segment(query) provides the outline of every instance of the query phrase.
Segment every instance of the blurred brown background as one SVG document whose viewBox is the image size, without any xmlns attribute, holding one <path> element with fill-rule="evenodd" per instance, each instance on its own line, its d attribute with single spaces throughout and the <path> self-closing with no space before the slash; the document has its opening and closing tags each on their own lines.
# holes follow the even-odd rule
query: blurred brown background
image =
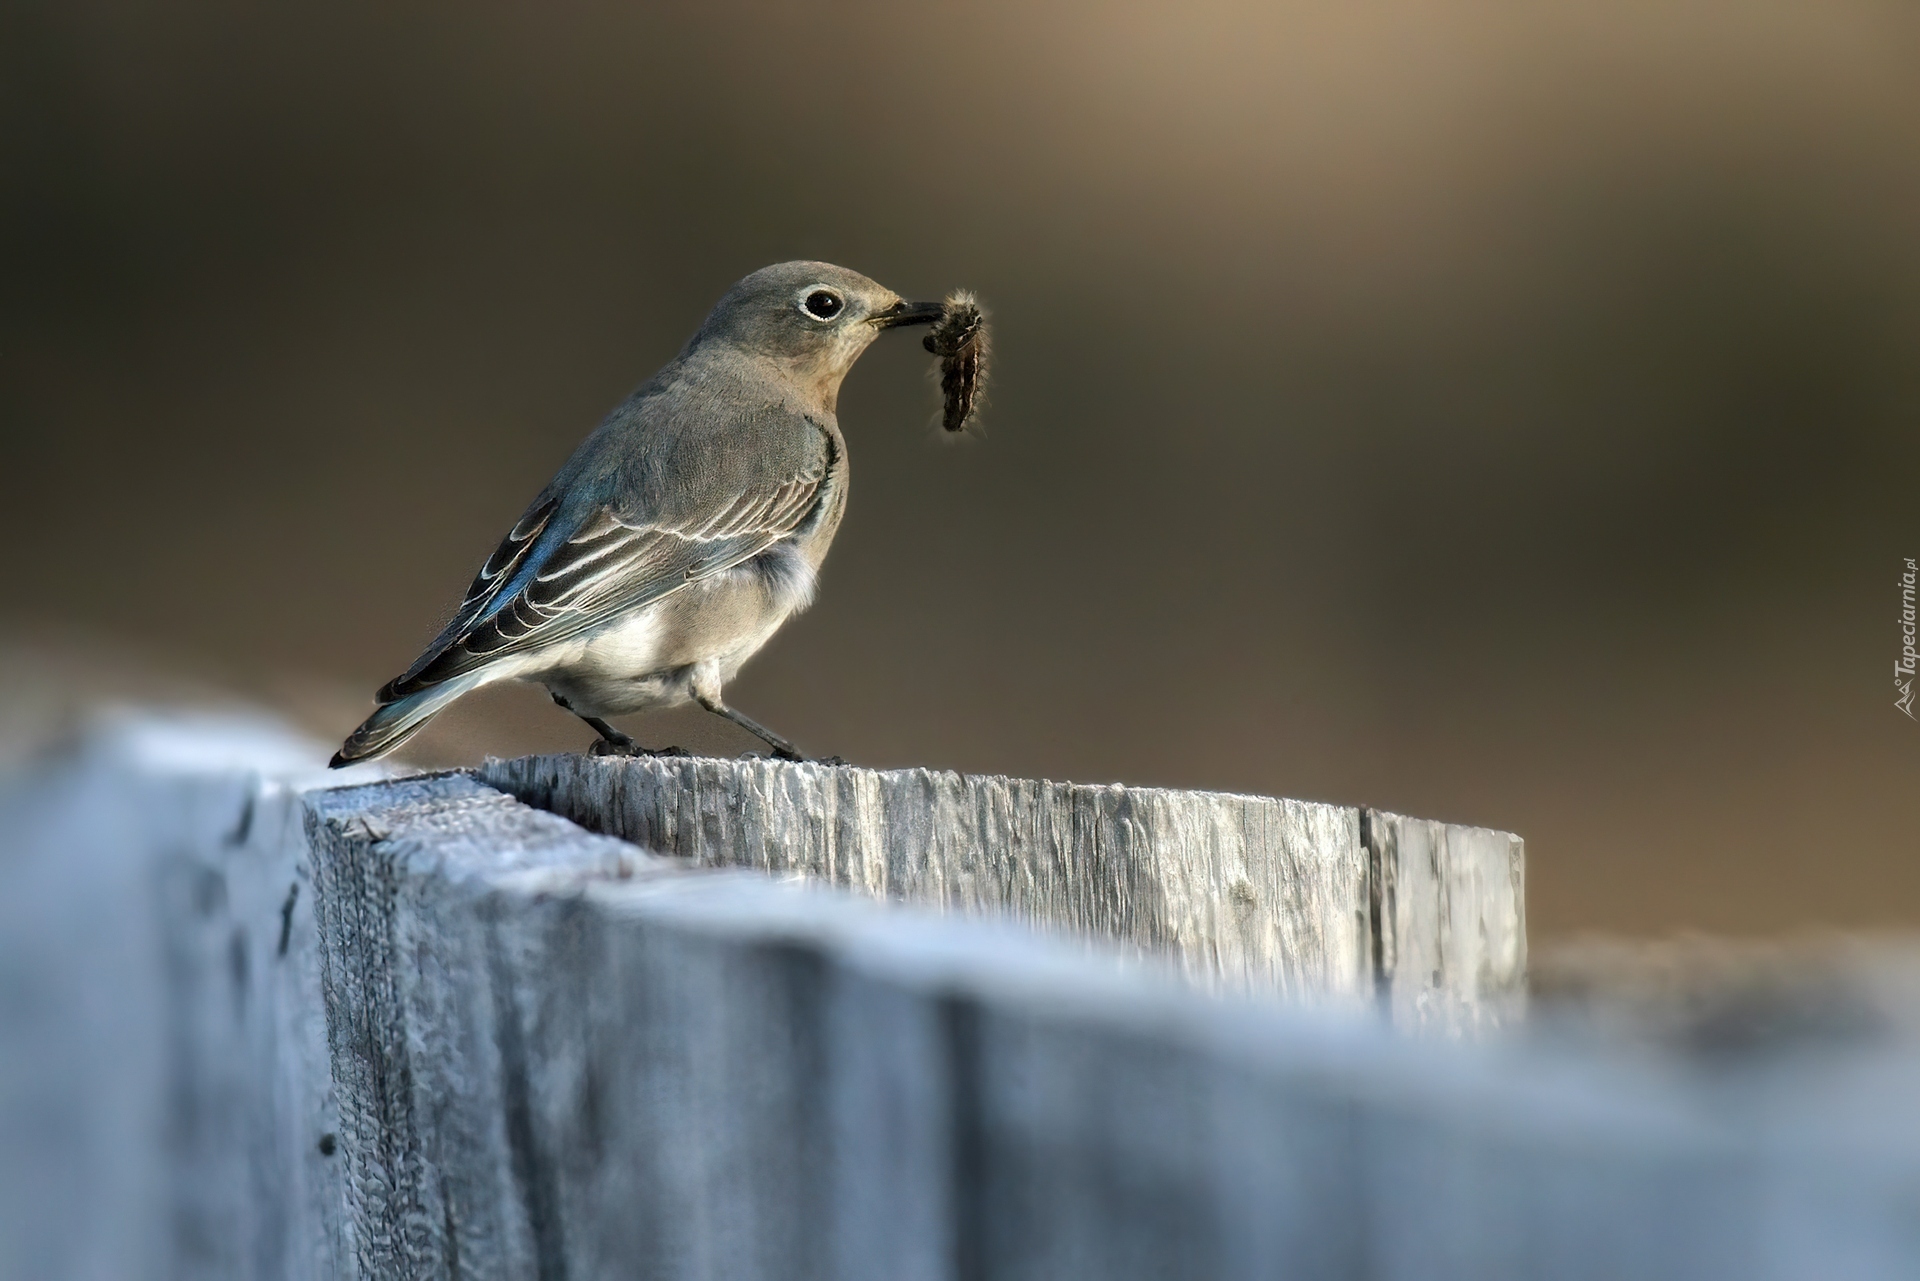
<svg viewBox="0 0 1920 1281">
<path fill-rule="evenodd" d="M 733 700 L 811 749 L 870 763 L 1233 789 L 1356 802 L 1508 828 L 1528 837 L 1534 938 L 1586 930 L 1920 924 L 1919 728 L 1892 708 L 1899 567 L 1920 545 L 1912 488 L 1920 450 L 1920 10 L 1851 0 L 1675 4 L 932 4 L 272 6 L 11 1 L 0 12 L 0 496 L 11 519 L 6 627 L 77 654 L 67 636 L 277 701 L 336 739 L 433 632 L 497 537 L 596 419 L 673 352 L 731 280 L 771 260 L 822 256 L 918 296 L 971 285 L 995 308 L 1002 359 L 986 439 L 944 448 L 917 342 L 882 343 L 850 379 L 840 413 L 853 449 L 854 497 L 817 604 L 746 671 Z M 421 742 L 424 761 L 580 747 L 587 735 L 528 688 L 476 697 Z M 643 738 L 735 752 L 752 744 L 699 714 L 630 723 Z"/>
</svg>

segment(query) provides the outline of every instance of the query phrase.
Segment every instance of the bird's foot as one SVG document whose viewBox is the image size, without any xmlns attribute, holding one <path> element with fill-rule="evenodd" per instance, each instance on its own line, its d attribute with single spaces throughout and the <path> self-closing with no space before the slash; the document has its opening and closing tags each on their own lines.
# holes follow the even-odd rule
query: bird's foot
<svg viewBox="0 0 1920 1281">
<path fill-rule="evenodd" d="M 788 763 L 805 764 L 829 767 L 847 767 L 850 763 L 844 758 L 836 755 L 816 758 L 804 757 L 796 751 L 784 751 L 770 748 L 767 752 L 749 752 L 744 754 L 743 759 L 766 760 L 775 760 Z"/>
<path fill-rule="evenodd" d="M 628 736 L 622 735 L 617 738 L 602 737 L 594 742 L 588 750 L 590 755 L 601 757 L 657 758 L 690 758 L 693 754 L 686 749 L 677 745 L 655 749 L 644 747 Z"/>
<path fill-rule="evenodd" d="M 766 751 L 749 751 L 741 754 L 740 760 L 775 760 L 790 763 L 810 763 L 806 758 L 791 750 L 783 750 L 769 747 Z"/>
</svg>

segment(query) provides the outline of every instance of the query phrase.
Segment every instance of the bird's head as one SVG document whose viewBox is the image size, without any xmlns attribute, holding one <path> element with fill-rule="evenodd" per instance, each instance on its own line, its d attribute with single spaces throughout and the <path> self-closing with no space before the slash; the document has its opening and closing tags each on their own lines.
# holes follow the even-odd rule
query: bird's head
<svg viewBox="0 0 1920 1281">
<path fill-rule="evenodd" d="M 713 309 L 689 346 L 689 352 L 742 354 L 770 365 L 811 399 L 832 408 L 842 380 L 862 352 L 884 329 L 936 322 L 942 314 L 941 303 L 912 303 L 858 272 L 822 262 L 796 261 L 763 268 L 737 282 Z"/>
</svg>

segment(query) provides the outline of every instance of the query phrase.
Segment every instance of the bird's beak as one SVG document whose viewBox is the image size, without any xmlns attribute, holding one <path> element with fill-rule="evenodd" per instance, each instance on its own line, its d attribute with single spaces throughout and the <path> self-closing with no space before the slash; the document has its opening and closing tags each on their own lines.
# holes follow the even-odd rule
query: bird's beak
<svg viewBox="0 0 1920 1281">
<path fill-rule="evenodd" d="M 944 313 L 944 304 L 937 302 L 919 302 L 911 303 L 900 301 L 869 316 L 867 322 L 882 330 L 903 326 L 936 323 Z"/>
</svg>

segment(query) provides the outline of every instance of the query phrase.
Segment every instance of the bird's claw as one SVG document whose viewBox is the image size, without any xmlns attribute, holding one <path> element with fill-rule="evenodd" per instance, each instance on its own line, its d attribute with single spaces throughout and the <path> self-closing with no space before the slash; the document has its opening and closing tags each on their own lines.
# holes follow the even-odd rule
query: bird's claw
<svg viewBox="0 0 1920 1281">
<path fill-rule="evenodd" d="M 850 763 L 844 758 L 836 755 L 816 758 L 805 757 L 796 752 L 771 748 L 767 753 L 747 753 L 747 759 L 766 759 L 798 764 L 806 764 L 829 767 L 845 767 Z"/>
<path fill-rule="evenodd" d="M 655 749 L 647 748 L 630 739 L 622 741 L 599 738 L 588 749 L 590 755 L 602 757 L 649 758 L 689 758 L 694 754 L 678 745 Z"/>
</svg>

